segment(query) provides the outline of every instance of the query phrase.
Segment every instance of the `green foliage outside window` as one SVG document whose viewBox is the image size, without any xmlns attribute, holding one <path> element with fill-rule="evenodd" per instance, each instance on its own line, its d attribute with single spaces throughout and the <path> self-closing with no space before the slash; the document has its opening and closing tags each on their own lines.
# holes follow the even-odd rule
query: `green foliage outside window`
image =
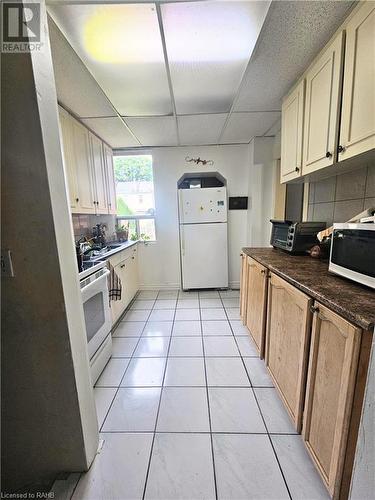
<svg viewBox="0 0 375 500">
<path fill-rule="evenodd" d="M 118 196 L 117 199 L 117 215 L 122 216 L 134 215 L 133 214 L 133 213 L 124 200 L 121 196 Z"/>
<path fill-rule="evenodd" d="M 149 155 L 138 155 L 134 156 L 114 156 L 114 168 L 115 178 L 117 182 L 146 181 L 153 181 L 152 168 L 152 157 Z"/>
</svg>

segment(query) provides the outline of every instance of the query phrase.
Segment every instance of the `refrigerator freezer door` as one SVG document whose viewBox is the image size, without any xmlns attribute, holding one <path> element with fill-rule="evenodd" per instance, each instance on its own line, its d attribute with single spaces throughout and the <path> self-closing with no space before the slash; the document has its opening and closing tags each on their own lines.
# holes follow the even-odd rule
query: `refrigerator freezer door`
<svg viewBox="0 0 375 500">
<path fill-rule="evenodd" d="M 227 222 L 227 195 L 225 186 L 218 188 L 209 188 L 183 189 L 179 190 L 179 197 L 180 223 L 185 224 L 194 223 Z"/>
<path fill-rule="evenodd" d="M 182 266 L 182 283 L 183 289 L 212 288 L 224 288 L 228 287 L 228 260 L 227 237 L 227 223 L 209 223 L 207 224 L 190 224 L 180 225 L 181 256 Z"/>
</svg>

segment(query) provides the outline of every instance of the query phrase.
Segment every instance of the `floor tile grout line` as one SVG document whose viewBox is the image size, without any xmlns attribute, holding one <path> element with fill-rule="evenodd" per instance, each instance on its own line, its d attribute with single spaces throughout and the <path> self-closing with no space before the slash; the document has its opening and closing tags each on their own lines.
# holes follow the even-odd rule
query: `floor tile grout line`
<svg viewBox="0 0 375 500">
<path fill-rule="evenodd" d="M 206 390 L 207 406 L 209 423 L 210 435 L 211 454 L 212 458 L 213 474 L 215 492 L 215 496 L 216 500 L 218 499 L 218 494 L 216 474 L 215 458 L 214 451 L 212 429 L 211 414 L 209 396 L 208 383 L 206 362 L 204 341 L 203 330 L 202 317 L 200 303 L 200 294 L 198 293 L 199 314 L 200 318 L 201 340 L 202 344 L 203 358 L 205 376 L 206 386 Z"/>
<path fill-rule="evenodd" d="M 247 371 L 246 366 L 244 362 L 243 357 L 238 345 L 237 340 L 235 334 L 234 339 L 238 348 L 243 366 L 250 383 L 253 395 L 255 400 L 264 425 L 266 430 L 266 434 L 268 438 L 276 460 L 281 474 L 286 488 L 290 499 L 293 500 L 282 468 L 278 457 L 275 449 L 273 445 L 267 425 L 264 417 L 255 391 L 250 377 Z M 234 334 L 232 327 L 231 323 L 229 321 L 233 334 Z M 225 313 L 229 320 L 226 309 Z M 250 336 L 250 331 L 249 334 Z"/>
<path fill-rule="evenodd" d="M 107 412 L 106 413 L 101 426 L 100 427 L 99 432 L 101 433 L 106 420 L 111 409 L 113 405 L 113 403 L 121 387 L 121 384 L 126 374 L 130 364 L 134 356 L 134 354 L 137 348 L 142 337 L 142 335 L 148 321 L 148 319 L 147 319 L 144 325 L 142 330 L 141 335 L 138 339 L 137 343 L 135 345 L 131 355 L 129 359 L 129 363 L 128 363 L 124 372 L 122 376 L 118 386 Z M 116 358 L 116 357 L 112 355 L 110 359 L 124 359 L 122 358 Z M 151 311 L 150 312 L 148 318 L 150 317 Z M 117 328 L 119 326 L 116 326 L 116 330 Z"/>
<path fill-rule="evenodd" d="M 153 452 L 155 439 L 160 409 L 163 391 L 164 382 L 168 364 L 168 359 L 171 342 L 173 328 L 175 320 L 176 312 L 176 308 L 175 308 L 172 322 L 172 326 L 171 335 L 169 338 L 166 361 L 163 374 L 162 385 L 160 391 L 160 395 L 158 405 L 155 422 L 152 440 L 151 445 L 149 458 L 146 473 L 142 497 L 142 500 L 146 499 L 145 498 L 147 485 L 151 463 Z M 158 296 L 160 292 L 159 289 Z M 177 302 L 176 305 L 177 308 Z"/>
<path fill-rule="evenodd" d="M 140 336 L 134 348 L 130 357 L 126 357 L 129 361 L 114 395 L 106 413 L 102 423 L 98 430 L 100 436 L 101 433 L 106 420 L 121 386 L 121 384 L 127 371 L 131 361 L 133 359 L 133 355 L 139 343 L 141 336 Z M 78 479 L 70 497 L 72 499 L 81 478 L 82 474 L 81 473 Z M 121 317 L 124 318 L 130 309 L 130 308 L 126 309 Z M 139 291 L 130 304 L 130 307 L 134 302 L 139 293 Z M 121 319 L 117 322 L 115 330 L 116 330 L 121 322 Z M 107 363 L 102 372 L 102 374 L 111 359 L 113 359 L 113 355 Z M 149 315 L 142 329 L 142 333 L 147 323 Z M 113 339 L 113 333 L 112 328 L 110 334 Z M 93 389 L 97 387 L 95 383 Z M 151 314 L 151 310 L 149 314 Z M 95 455 L 94 461 L 96 457 Z"/>
</svg>

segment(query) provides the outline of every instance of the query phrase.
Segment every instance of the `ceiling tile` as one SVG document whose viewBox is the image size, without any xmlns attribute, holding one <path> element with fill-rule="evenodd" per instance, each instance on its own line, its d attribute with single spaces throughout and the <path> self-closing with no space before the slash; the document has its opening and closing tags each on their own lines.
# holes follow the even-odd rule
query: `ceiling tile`
<svg viewBox="0 0 375 500">
<path fill-rule="evenodd" d="M 217 144 L 221 131 L 226 119 L 227 114 L 223 113 L 224 114 L 212 114 L 192 115 L 178 116 L 178 121 L 180 141 L 181 145 L 194 145 Z"/>
<path fill-rule="evenodd" d="M 139 147 L 140 145 L 128 130 L 126 126 L 121 119 L 117 117 L 118 118 L 102 118 L 84 119 L 81 121 L 85 124 L 113 148 L 130 147 Z"/>
<path fill-rule="evenodd" d="M 171 3 L 163 4 L 161 8 L 169 63 L 176 105 L 177 114 L 213 113 L 228 112 L 231 106 L 247 64 L 256 42 L 270 3 L 269 1 L 200 1 L 194 2 Z"/>
<path fill-rule="evenodd" d="M 255 136 L 263 136 L 267 131 L 280 117 L 280 112 L 253 112 L 251 113 L 232 113 L 224 132 L 221 142 L 222 144 L 229 143 L 247 143 Z"/>
<path fill-rule="evenodd" d="M 71 110 L 77 115 L 81 117 L 89 117 L 112 116 L 116 114 L 102 90 L 67 41 L 51 18 L 49 18 L 49 30 L 50 40 L 57 94 L 58 99 L 63 105 Z"/>
<path fill-rule="evenodd" d="M 140 141 L 143 146 L 174 146 L 178 145 L 176 123 L 174 116 L 168 117 L 124 117 L 126 122 Z"/>
<path fill-rule="evenodd" d="M 246 111 L 277 110 L 281 109 L 281 99 L 289 91 L 295 80 L 299 78 L 311 61 L 323 47 L 338 28 L 348 14 L 348 9 L 353 5 L 353 1 L 325 1 L 273 1 L 269 10 L 256 50 L 250 63 L 238 98 L 234 107 L 235 111 Z"/>
<path fill-rule="evenodd" d="M 171 113 L 172 108 L 161 39 L 155 5 L 151 4 L 108 4 L 50 5 L 49 11 L 58 26 L 121 115 L 167 115 Z"/>
</svg>

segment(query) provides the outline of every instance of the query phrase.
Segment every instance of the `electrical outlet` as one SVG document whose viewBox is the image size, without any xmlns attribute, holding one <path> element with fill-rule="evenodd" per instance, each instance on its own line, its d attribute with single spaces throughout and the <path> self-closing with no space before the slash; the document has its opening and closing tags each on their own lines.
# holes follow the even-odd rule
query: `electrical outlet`
<svg viewBox="0 0 375 500">
<path fill-rule="evenodd" d="M 5 251 L 1 251 L 1 276 L 4 277 L 14 277 L 14 271 L 11 256 L 11 251 L 9 250 L 3 250 Z"/>
</svg>

